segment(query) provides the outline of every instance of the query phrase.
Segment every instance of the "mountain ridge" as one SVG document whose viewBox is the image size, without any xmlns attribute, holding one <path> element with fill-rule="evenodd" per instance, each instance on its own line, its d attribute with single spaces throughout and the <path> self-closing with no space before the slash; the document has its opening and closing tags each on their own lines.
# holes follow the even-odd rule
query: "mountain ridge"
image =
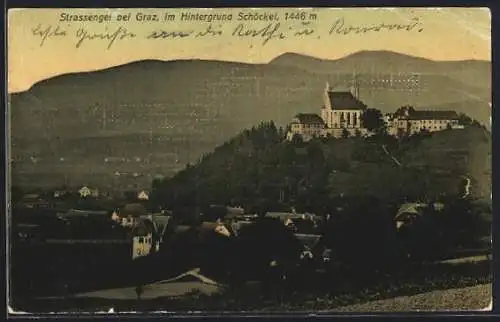
<svg viewBox="0 0 500 322">
<path fill-rule="evenodd" d="M 304 58 L 313 59 L 321 61 L 337 61 L 346 59 L 351 58 L 355 58 L 366 55 L 386 55 L 394 57 L 402 57 L 429 62 L 442 63 L 449 63 L 472 62 L 476 62 L 487 63 L 491 64 L 491 61 L 487 60 L 477 59 L 468 59 L 446 60 L 436 60 L 424 57 L 411 55 L 409 54 L 386 50 L 361 50 L 343 56 L 339 58 L 334 59 L 317 57 L 312 55 L 295 52 L 286 52 L 279 55 L 271 59 L 268 63 L 272 63 L 282 58 L 286 58 L 287 56 Z"/>
<path fill-rule="evenodd" d="M 123 67 L 139 64 L 153 64 L 169 62 L 175 63 L 178 62 L 204 62 L 223 63 L 247 65 L 269 65 L 278 63 L 281 59 L 290 57 L 302 59 L 309 59 L 324 62 L 336 62 L 348 59 L 357 58 L 361 56 L 372 55 L 378 55 L 382 54 L 387 56 L 403 58 L 427 62 L 428 63 L 450 63 L 454 64 L 461 63 L 483 63 L 491 65 L 491 61 L 475 59 L 445 60 L 435 60 L 423 57 L 410 55 L 409 54 L 385 50 L 360 50 L 335 59 L 329 59 L 316 57 L 312 55 L 305 54 L 294 52 L 287 52 L 280 54 L 266 62 L 252 63 L 231 61 L 212 59 L 199 59 L 195 58 L 191 59 L 173 59 L 169 60 L 155 59 L 148 59 L 138 60 L 116 65 L 98 69 L 78 72 L 71 72 L 53 76 L 39 81 L 35 83 L 29 88 L 25 90 L 13 92 L 8 94 L 14 94 L 26 92 L 30 90 L 37 85 L 61 77 L 81 74 L 85 74 L 99 72 L 104 72 Z"/>
</svg>

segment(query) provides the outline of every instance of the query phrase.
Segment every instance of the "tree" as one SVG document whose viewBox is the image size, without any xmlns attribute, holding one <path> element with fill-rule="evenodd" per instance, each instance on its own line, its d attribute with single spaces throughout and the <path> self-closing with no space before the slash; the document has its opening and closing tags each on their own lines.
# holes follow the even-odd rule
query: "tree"
<svg viewBox="0 0 500 322">
<path fill-rule="evenodd" d="M 294 134 L 291 141 L 293 145 L 297 145 L 303 143 L 303 139 L 301 135 L 297 134 Z"/>
<path fill-rule="evenodd" d="M 473 122 L 473 121 L 470 117 L 463 113 L 460 113 L 458 117 L 458 123 L 461 125 L 468 126 L 472 124 Z"/>
<path fill-rule="evenodd" d="M 342 132 L 342 138 L 347 138 L 351 135 L 350 134 L 348 130 L 344 128 Z"/>
<path fill-rule="evenodd" d="M 399 108 L 398 109 L 394 114 L 396 116 L 402 116 L 409 115 L 415 112 L 415 110 L 413 106 L 406 105 Z"/>
<path fill-rule="evenodd" d="M 128 190 L 130 191 L 125 191 L 124 194 L 125 198 L 128 202 L 132 202 L 137 201 L 137 192 L 132 190 Z"/>
<path fill-rule="evenodd" d="M 23 195 L 23 191 L 21 188 L 14 186 L 11 189 L 11 195 L 12 203 L 16 204 L 17 203 L 20 201 L 21 201 Z"/>
<path fill-rule="evenodd" d="M 361 117 L 364 127 L 368 129 L 370 131 L 378 131 L 384 128 L 385 124 L 384 120 L 383 120 L 381 111 L 377 109 L 371 108 L 367 108 L 363 113 Z"/>
</svg>

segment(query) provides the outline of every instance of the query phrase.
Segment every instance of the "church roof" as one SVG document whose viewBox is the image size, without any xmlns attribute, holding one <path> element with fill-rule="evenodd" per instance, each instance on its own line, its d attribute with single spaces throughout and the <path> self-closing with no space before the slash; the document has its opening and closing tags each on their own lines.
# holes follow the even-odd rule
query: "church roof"
<svg viewBox="0 0 500 322">
<path fill-rule="evenodd" d="M 366 109 L 366 105 L 355 97 L 354 97 L 352 93 L 348 91 L 329 91 L 328 96 L 332 109 L 341 110 L 362 110 Z"/>
<path fill-rule="evenodd" d="M 297 121 L 302 124 L 323 124 L 324 126 L 324 122 L 323 120 L 319 115 L 311 113 L 299 113 L 301 114 L 297 114 L 295 118 L 299 120 Z"/>
</svg>

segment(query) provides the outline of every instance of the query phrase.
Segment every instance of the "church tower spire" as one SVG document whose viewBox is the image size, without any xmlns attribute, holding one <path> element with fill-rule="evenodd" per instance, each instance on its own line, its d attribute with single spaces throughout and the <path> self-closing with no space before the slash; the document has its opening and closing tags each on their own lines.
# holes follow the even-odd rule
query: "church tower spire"
<svg viewBox="0 0 500 322">
<path fill-rule="evenodd" d="M 356 71 L 354 70 L 353 69 L 351 84 L 351 92 L 356 99 L 359 99 L 359 83 Z"/>
<path fill-rule="evenodd" d="M 330 98 L 331 87 L 328 81 L 327 80 L 325 87 L 325 89 L 323 95 L 323 108 L 329 110 L 333 109 L 332 108 Z"/>
</svg>

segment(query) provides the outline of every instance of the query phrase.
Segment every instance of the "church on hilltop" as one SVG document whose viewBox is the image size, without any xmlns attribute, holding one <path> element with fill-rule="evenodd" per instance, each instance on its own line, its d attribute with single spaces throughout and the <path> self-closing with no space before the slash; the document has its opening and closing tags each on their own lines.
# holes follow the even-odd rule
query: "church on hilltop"
<svg viewBox="0 0 500 322">
<path fill-rule="evenodd" d="M 300 136 L 303 140 L 308 141 L 314 137 L 331 136 L 336 137 L 360 135 L 363 136 L 369 132 L 363 126 L 362 116 L 367 107 L 359 98 L 359 87 L 357 81 L 354 81 L 349 90 L 335 90 L 327 83 L 324 91 L 323 98 L 324 103 L 321 109 L 321 117 L 317 114 L 307 114 L 303 113 L 297 114 L 290 124 L 290 128 L 287 134 L 287 139 L 290 140 L 296 135 Z"/>
<path fill-rule="evenodd" d="M 323 104 L 320 115 L 312 113 L 300 113 L 296 115 L 290 124 L 287 134 L 287 140 L 291 141 L 294 136 L 300 136 L 304 141 L 308 141 L 315 137 L 322 137 L 331 136 L 336 138 L 354 136 L 366 136 L 371 134 L 363 124 L 363 115 L 368 107 L 360 99 L 358 82 L 355 76 L 348 90 L 333 90 L 327 82 L 323 97 Z M 433 132 L 451 129 L 463 129 L 464 125 L 460 125 L 460 117 L 455 111 L 433 110 L 416 110 L 410 106 L 403 106 L 394 113 L 387 113 L 383 118 L 387 133 L 397 137 L 417 134 L 422 131 Z"/>
</svg>

